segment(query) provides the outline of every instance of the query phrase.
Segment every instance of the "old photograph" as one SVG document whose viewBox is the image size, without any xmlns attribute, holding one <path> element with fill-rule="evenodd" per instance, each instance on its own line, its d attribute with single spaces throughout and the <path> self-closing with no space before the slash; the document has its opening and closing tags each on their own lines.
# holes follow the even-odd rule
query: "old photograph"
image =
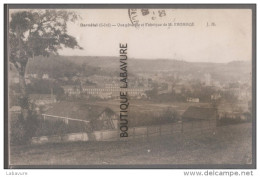
<svg viewBox="0 0 260 177">
<path fill-rule="evenodd" d="M 255 58 L 254 33 L 255 6 L 217 6 L 219 8 L 191 6 L 164 6 L 110 7 L 69 6 L 35 7 L 29 5 L 25 8 L 6 4 L 6 55 L 5 62 L 6 76 L 6 103 L 5 122 L 8 168 L 170 168 L 256 168 L 255 139 Z"/>
</svg>

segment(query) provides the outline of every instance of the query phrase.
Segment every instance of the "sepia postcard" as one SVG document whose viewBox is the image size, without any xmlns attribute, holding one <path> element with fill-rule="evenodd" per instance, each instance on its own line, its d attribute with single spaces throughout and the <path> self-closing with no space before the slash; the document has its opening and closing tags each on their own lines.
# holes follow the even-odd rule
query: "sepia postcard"
<svg viewBox="0 0 260 177">
<path fill-rule="evenodd" d="M 256 143 L 255 134 L 256 130 L 255 89 L 256 60 L 255 41 L 255 5 L 141 5 L 22 5 L 5 5 L 5 168 L 163 168 L 184 169 L 195 168 L 202 169 L 209 168 L 256 169 Z"/>
</svg>

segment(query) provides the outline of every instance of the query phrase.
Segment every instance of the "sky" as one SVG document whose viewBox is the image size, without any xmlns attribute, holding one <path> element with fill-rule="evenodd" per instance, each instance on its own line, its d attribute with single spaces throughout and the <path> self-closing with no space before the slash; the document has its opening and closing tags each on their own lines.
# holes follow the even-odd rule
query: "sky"
<svg viewBox="0 0 260 177">
<path fill-rule="evenodd" d="M 117 27 L 118 24 L 127 24 L 131 23 L 128 11 L 128 9 L 74 9 L 82 18 L 74 23 L 68 23 L 68 33 L 76 38 L 83 50 L 64 49 L 59 51 L 60 55 L 81 56 L 119 56 L 119 43 L 128 43 L 128 54 L 129 58 L 144 59 L 167 59 L 182 60 L 194 62 L 212 62 L 219 63 L 228 62 L 236 60 L 251 61 L 252 45 L 252 25 L 251 10 L 245 9 L 164 9 L 165 16 L 160 17 L 157 9 L 150 9 L 148 16 L 142 16 L 140 9 L 138 9 L 137 17 L 139 20 L 139 24 L 144 23 L 154 23 L 158 24 L 169 23 L 194 23 L 194 26 L 152 27 Z M 90 24 L 93 23 L 103 23 L 114 25 L 113 27 L 81 27 L 80 24 Z M 214 22 L 215 26 L 206 26 Z M 152 20 L 153 16 L 157 19 Z"/>
</svg>

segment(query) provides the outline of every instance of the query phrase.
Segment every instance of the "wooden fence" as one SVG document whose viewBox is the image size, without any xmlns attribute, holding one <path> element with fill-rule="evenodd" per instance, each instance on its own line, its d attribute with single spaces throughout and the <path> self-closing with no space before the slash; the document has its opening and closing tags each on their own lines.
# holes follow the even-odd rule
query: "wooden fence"
<svg viewBox="0 0 260 177">
<path fill-rule="evenodd" d="M 107 141 L 126 140 L 138 138 L 147 138 L 151 137 L 156 136 L 172 135 L 180 133 L 189 133 L 202 132 L 200 133 L 206 132 L 209 130 L 214 130 L 216 127 L 216 120 L 210 120 L 193 121 L 185 122 L 179 122 L 168 124 L 150 126 L 134 127 L 128 129 L 128 137 L 126 138 L 120 138 L 119 135 L 119 130 L 94 131 L 93 133 L 96 141 Z"/>
<path fill-rule="evenodd" d="M 120 138 L 119 136 L 120 130 L 109 130 L 95 131 L 91 133 L 79 132 L 81 133 L 73 133 L 62 135 L 47 136 L 35 137 L 32 138 L 32 144 L 55 143 L 62 142 L 85 141 L 113 141 L 128 140 L 142 138 L 147 138 L 156 136 L 175 135 L 180 133 L 184 133 L 190 134 L 188 133 L 202 132 L 200 133 L 208 132 L 208 130 L 214 130 L 216 127 L 216 122 L 215 118 L 210 120 L 192 121 L 184 122 L 179 122 L 168 124 L 150 126 L 134 127 L 128 129 L 128 138 Z"/>
</svg>

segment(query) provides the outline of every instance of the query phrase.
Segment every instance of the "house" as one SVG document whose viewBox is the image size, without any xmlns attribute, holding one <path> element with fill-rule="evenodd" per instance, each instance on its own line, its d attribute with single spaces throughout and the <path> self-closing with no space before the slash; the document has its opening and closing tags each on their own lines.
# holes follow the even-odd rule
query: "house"
<svg viewBox="0 0 260 177">
<path fill-rule="evenodd" d="M 49 94 L 30 94 L 29 97 L 30 101 L 37 105 L 38 106 L 50 104 L 55 103 L 57 102 L 56 97 L 55 95 Z"/>
<path fill-rule="evenodd" d="M 111 85 L 107 84 L 106 83 L 105 87 L 101 88 L 102 87 L 88 86 L 83 86 L 82 89 L 83 93 L 85 93 L 88 95 L 95 96 L 93 97 L 98 97 L 102 99 L 116 98 L 120 96 L 120 91 L 122 91 L 123 89 L 119 87 L 115 86 L 112 83 Z M 145 97 L 146 96 L 145 91 L 145 89 L 140 87 L 141 88 L 128 88 L 124 89 L 124 91 L 127 91 L 129 95 L 129 96 L 139 98 Z"/>
<path fill-rule="evenodd" d="M 70 79 L 67 77 L 62 77 L 58 79 L 62 80 L 60 81 L 66 82 Z"/>
<path fill-rule="evenodd" d="M 81 92 L 80 87 L 75 85 L 66 85 L 62 86 L 63 89 L 65 94 L 67 94 L 69 96 L 76 95 L 74 96 L 79 96 Z"/>
<path fill-rule="evenodd" d="M 11 112 L 16 113 L 20 113 L 21 111 L 21 107 L 19 106 L 13 106 L 8 110 Z"/>
<path fill-rule="evenodd" d="M 217 109 L 213 108 L 203 107 L 199 107 L 191 106 L 187 108 L 187 110 L 183 113 L 182 118 L 182 131 L 186 132 L 190 132 L 197 131 L 202 132 L 206 129 L 207 130 L 214 130 L 214 129 L 217 125 Z"/>
<path fill-rule="evenodd" d="M 117 129 L 118 127 L 118 121 L 117 116 L 114 111 L 113 112 L 110 108 L 106 108 L 96 116 L 95 119 L 92 119 L 92 123 L 91 121 L 94 130 L 102 130 Z"/>
<path fill-rule="evenodd" d="M 30 73 L 31 74 L 26 74 L 25 77 L 26 79 L 31 78 L 37 79 L 38 78 L 38 74 L 34 74 Z"/>
<path fill-rule="evenodd" d="M 172 92 L 176 94 L 179 94 L 183 91 L 181 90 L 185 87 L 182 85 L 178 84 L 173 86 L 172 87 Z"/>
<path fill-rule="evenodd" d="M 251 116 L 252 115 L 248 112 L 221 112 L 219 115 L 219 120 L 224 119 L 234 119 L 245 120 L 249 120 Z"/>
<path fill-rule="evenodd" d="M 45 121 L 55 121 L 55 122 L 59 121 L 64 122 L 64 123 L 74 127 L 79 127 L 83 125 L 85 125 L 87 130 L 85 131 L 94 131 L 105 130 L 118 129 L 118 115 L 111 109 L 107 107 L 105 107 L 94 105 L 84 103 L 80 102 L 74 102 L 65 101 L 53 104 L 51 108 L 44 112 L 43 117 Z"/>
<path fill-rule="evenodd" d="M 73 81 L 75 81 L 80 80 L 78 76 L 74 76 L 70 79 Z"/>
<path fill-rule="evenodd" d="M 186 101 L 189 102 L 195 103 L 199 103 L 199 98 L 188 97 Z"/>
<path fill-rule="evenodd" d="M 199 107 L 191 106 L 183 113 L 182 118 L 183 121 L 194 121 L 216 119 L 217 117 L 217 109 L 215 108 L 209 108 Z"/>
<path fill-rule="evenodd" d="M 162 90 L 158 91 L 158 95 L 171 93 L 171 91 L 170 93 L 168 89 L 165 90 Z"/>
<path fill-rule="evenodd" d="M 45 80 L 49 79 L 49 75 L 47 74 L 43 74 L 42 79 L 46 79 Z"/>
<path fill-rule="evenodd" d="M 21 112 L 21 107 L 19 106 L 11 106 L 13 107 L 9 107 L 9 113 L 11 117 L 11 119 L 17 119 L 19 116 Z"/>
<path fill-rule="evenodd" d="M 211 95 L 211 100 L 217 100 L 221 98 L 221 97 L 220 93 L 215 93 Z"/>
</svg>

